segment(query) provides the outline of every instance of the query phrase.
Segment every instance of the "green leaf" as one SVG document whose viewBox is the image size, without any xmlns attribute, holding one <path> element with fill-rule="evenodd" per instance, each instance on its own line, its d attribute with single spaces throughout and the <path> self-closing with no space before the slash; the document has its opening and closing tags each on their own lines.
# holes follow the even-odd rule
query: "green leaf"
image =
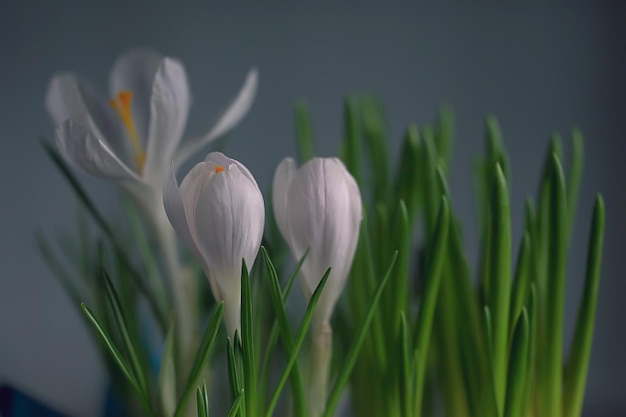
<svg viewBox="0 0 626 417">
<path fill-rule="evenodd" d="M 359 118 L 359 108 L 358 101 L 354 98 L 349 97 L 345 99 L 344 110 L 344 136 L 346 152 L 345 161 L 347 169 L 355 179 L 358 185 L 361 186 L 361 134 L 361 126 Z"/>
<path fill-rule="evenodd" d="M 83 303 L 81 303 L 81 308 L 83 312 L 101 338 L 103 342 L 117 364 L 121 371 L 128 381 L 135 392 L 138 396 L 149 415 L 153 415 L 150 404 L 149 399 L 145 397 L 145 393 L 141 388 L 134 375 L 131 369 L 112 340 L 108 333 L 102 326 L 90 309 Z"/>
<path fill-rule="evenodd" d="M 580 302 L 575 332 L 570 354 L 565 373 L 563 407 L 563 417 L 580 417 L 584 396 L 585 386 L 592 344 L 595 317 L 598 297 L 605 224 L 605 211 L 603 198 L 598 196 L 595 203 L 589 241 L 584 291 Z"/>
<path fill-rule="evenodd" d="M 385 116 L 381 102 L 370 95 L 362 99 L 361 104 L 361 109 L 363 116 L 364 133 L 371 167 L 373 185 L 374 203 L 383 203 L 387 201 L 390 185 L 389 178 L 388 142 L 387 137 Z"/>
<path fill-rule="evenodd" d="M 437 167 L 437 162 L 436 151 L 434 143 L 434 133 L 431 127 L 426 126 L 422 130 L 423 143 L 421 156 L 422 158 L 420 165 L 422 169 L 421 173 L 422 181 L 421 185 L 423 194 L 424 209 L 426 230 L 427 242 L 431 240 L 436 227 L 437 205 L 439 193 L 437 187 L 438 183 L 436 171 Z"/>
<path fill-rule="evenodd" d="M 512 338 L 513 336 L 514 327 L 522 310 L 526 299 L 531 273 L 530 269 L 531 263 L 531 254 L 532 250 L 531 245 L 531 238 L 529 233 L 525 231 L 522 241 L 519 252 L 511 297 L 511 307 L 509 323 L 510 334 Z"/>
<path fill-rule="evenodd" d="M 551 161 L 550 202 L 549 225 L 550 235 L 548 253 L 548 277 L 546 299 L 546 344 L 541 356 L 545 359 L 542 378 L 545 383 L 543 387 L 541 412 L 546 415 L 556 416 L 560 414 L 562 405 L 561 398 L 562 394 L 563 348 L 566 257 L 567 252 L 568 224 L 567 201 L 564 176 L 561 164 L 556 154 L 553 153 Z"/>
<path fill-rule="evenodd" d="M 254 320 L 250 282 L 247 267 L 244 259 L 242 259 L 241 286 L 241 315 L 242 337 L 243 365 L 244 389 L 246 393 L 245 397 L 246 415 L 249 417 L 256 415 L 254 413 L 258 406 L 257 399 L 257 373 L 253 330 Z"/>
<path fill-rule="evenodd" d="M 523 413 L 525 396 L 524 398 L 526 381 L 528 370 L 529 332 L 529 320 L 527 311 L 524 307 L 516 325 L 512 340 L 511 346 L 507 387 L 505 409 L 504 417 L 525 417 Z"/>
<path fill-rule="evenodd" d="M 237 416 L 242 405 L 245 399 L 244 389 L 242 389 L 234 401 L 227 415 L 227 417 L 233 417 Z"/>
<path fill-rule="evenodd" d="M 302 100 L 296 104 L 295 110 L 296 124 L 296 133 L 299 155 L 299 161 L 301 165 L 314 157 L 315 153 L 314 151 L 312 125 L 307 105 Z M 249 396 L 248 392 L 245 396 Z"/>
<path fill-rule="evenodd" d="M 424 276 L 424 290 L 418 314 L 413 337 L 413 346 L 419 352 L 415 385 L 413 409 L 418 416 L 421 412 L 424 386 L 433 321 L 438 292 L 442 274 L 444 260 L 447 246 L 450 217 L 450 211 L 447 197 L 441 196 L 438 219 L 433 236 L 429 257 Z"/>
<path fill-rule="evenodd" d="M 403 416 L 412 416 L 411 393 L 411 383 L 413 375 L 413 365 L 410 350 L 410 333 L 405 314 L 401 312 L 400 343 L 400 359 L 398 363 L 400 370 L 400 383 L 399 387 L 400 395 L 400 405 Z"/>
<path fill-rule="evenodd" d="M 128 353 L 133 374 L 137 382 L 145 397 L 149 397 L 146 375 L 135 346 L 135 342 L 132 338 L 128 330 L 128 326 L 119 297 L 106 271 L 102 268 L 102 277 L 104 281 L 107 298 L 117 325 L 123 339 L 125 348 Z"/>
<path fill-rule="evenodd" d="M 209 417 L 209 409 L 208 396 L 206 384 L 206 381 L 203 381 L 202 387 L 198 386 L 197 389 L 197 397 L 196 395 L 197 403 L 197 407 L 198 417 Z M 166 412 L 165 415 L 171 415 Z"/>
<path fill-rule="evenodd" d="M 505 176 L 499 164 L 496 164 L 495 170 L 496 172 L 495 179 L 492 189 L 492 195 L 490 211 L 491 220 L 490 224 L 489 287 L 487 302 L 491 312 L 492 328 L 492 345 L 495 386 L 498 409 L 498 414 L 503 415 L 507 376 L 507 355 L 509 335 L 509 321 L 511 289 L 511 225 L 508 189 Z"/>
<path fill-rule="evenodd" d="M 175 417 L 179 417 L 184 415 L 187 403 L 190 399 L 193 393 L 199 379 L 207 364 L 211 350 L 218 332 L 222 318 L 223 312 L 223 302 L 216 305 L 205 330 L 202 340 L 193 362 L 189 376 L 174 414 Z"/>
<path fill-rule="evenodd" d="M 322 417 L 332 417 L 339 402 L 342 393 L 348 381 L 355 364 L 366 335 L 375 313 L 382 294 L 395 264 L 397 258 L 398 252 L 396 251 L 386 272 L 370 302 L 370 306 L 363 321 L 360 326 L 353 343 L 339 371 L 334 385 L 329 395 L 325 410 Z"/>
<path fill-rule="evenodd" d="M 286 308 L 276 271 L 264 247 L 262 245 L 261 250 L 267 269 L 270 280 L 270 293 L 280 333 L 284 347 L 288 355 L 293 351 L 293 339 L 290 331 Z M 294 399 L 294 414 L 300 416 L 304 417 L 306 412 L 306 406 L 304 396 L 303 380 L 297 360 L 292 371 L 292 388 Z"/>
<path fill-rule="evenodd" d="M 157 383 L 158 397 L 160 408 L 165 416 L 170 416 L 174 415 L 177 403 L 176 382 L 175 351 L 175 323 L 172 319 L 165 340 L 162 354 Z"/>
<path fill-rule="evenodd" d="M 232 399 L 234 402 L 237 397 L 242 389 L 240 382 L 238 367 L 238 362 L 235 351 L 233 341 L 232 342 L 229 336 L 227 339 L 227 360 L 229 380 L 229 386 L 231 394 Z M 235 332 L 235 344 L 239 344 L 239 340 L 237 332 Z"/>
<path fill-rule="evenodd" d="M 292 351 L 289 356 L 284 370 L 280 377 L 272 396 L 266 412 L 266 417 L 272 417 L 275 408 L 283 388 L 297 359 L 299 352 L 311 323 L 315 309 L 331 271 L 331 268 L 328 268 L 312 295 L 300 325 L 297 332 Z"/>
</svg>

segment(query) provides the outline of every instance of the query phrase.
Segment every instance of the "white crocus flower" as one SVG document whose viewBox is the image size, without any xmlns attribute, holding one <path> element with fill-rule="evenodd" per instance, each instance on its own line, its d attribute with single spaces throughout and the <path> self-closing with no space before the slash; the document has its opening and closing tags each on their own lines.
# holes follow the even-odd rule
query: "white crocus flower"
<svg viewBox="0 0 626 417">
<path fill-rule="evenodd" d="M 335 305 L 346 283 L 357 245 L 362 214 L 362 203 L 359 189 L 356 182 L 338 158 L 314 158 L 297 170 L 293 159 L 285 158 L 276 169 L 273 184 L 273 209 L 278 226 L 295 259 L 300 259 L 309 247 L 309 253 L 301 268 L 302 282 L 306 297 L 310 298 L 328 267 L 333 268 L 316 309 L 316 322 L 327 322 L 332 314 Z"/>
<path fill-rule="evenodd" d="M 247 114 L 256 94 L 258 75 L 254 68 L 250 71 L 240 92 L 209 131 L 204 135 L 181 142 L 188 116 L 191 100 L 186 72 L 181 62 L 176 59 L 162 56 L 152 50 L 140 49 L 127 52 L 116 60 L 110 75 L 110 98 L 100 95 L 85 79 L 68 72 L 56 74 L 50 82 L 46 97 L 46 106 L 56 126 L 56 141 L 61 154 L 75 166 L 93 175 L 114 181 L 132 198 L 157 240 L 168 275 L 173 296 L 182 355 L 193 346 L 195 334 L 194 311 L 195 307 L 194 288 L 187 271 L 181 268 L 175 236 L 165 214 L 162 195 L 163 187 L 172 159 L 180 163 L 202 147 L 232 129 Z"/>
<path fill-rule="evenodd" d="M 241 163 L 218 152 L 209 153 L 204 162 L 198 163 L 185 177 L 179 188 L 173 167 L 164 188 L 164 204 L 169 220 L 180 237 L 199 260 L 208 278 L 214 296 L 217 301 L 224 301 L 225 320 L 229 334 L 233 337 L 236 330 L 240 331 L 241 281 L 242 259 L 245 260 L 247 268 L 251 269 L 261 244 L 265 218 L 264 200 L 255 179 L 247 168 Z"/>
<path fill-rule="evenodd" d="M 273 209 L 278 226 L 295 259 L 300 259 L 308 249 L 310 250 L 301 268 L 300 274 L 305 296 L 309 300 L 327 269 L 332 266 L 331 271 L 316 308 L 312 330 L 311 362 L 308 387 L 308 414 L 312 417 L 319 417 L 322 413 L 327 400 L 327 392 L 332 354 L 332 329 L 329 321 L 335 306 L 345 286 L 356 250 L 362 216 L 362 203 L 358 185 L 340 160 L 336 158 L 314 158 L 297 170 L 293 159 L 287 158 L 280 163 L 276 170 L 273 183 Z"/>
<path fill-rule="evenodd" d="M 135 199 L 141 209 L 151 216 L 154 210 L 161 212 L 162 186 L 172 160 L 181 162 L 203 146 L 232 129 L 248 112 L 256 93 L 258 76 L 255 69 L 250 71 L 242 89 L 214 126 L 205 135 L 186 141 L 180 146 L 190 107 L 191 99 L 186 72 L 181 62 L 176 59 L 162 56 L 151 50 L 140 49 L 127 52 L 114 63 L 110 78 L 110 99 L 100 95 L 86 80 L 68 72 L 56 74 L 51 80 L 46 97 L 46 107 L 57 127 L 56 139 L 59 150 L 68 161 L 91 174 L 115 181 Z"/>
</svg>

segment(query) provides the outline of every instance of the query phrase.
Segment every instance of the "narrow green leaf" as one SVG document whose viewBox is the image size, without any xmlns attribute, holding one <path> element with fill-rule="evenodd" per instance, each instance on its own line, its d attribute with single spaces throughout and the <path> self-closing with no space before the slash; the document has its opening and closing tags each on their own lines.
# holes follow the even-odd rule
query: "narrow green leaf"
<svg viewBox="0 0 626 417">
<path fill-rule="evenodd" d="M 490 247 L 489 290 L 487 300 L 492 316 L 493 359 L 496 396 L 499 415 L 503 414 L 506 390 L 507 372 L 507 355 L 509 335 L 509 323 L 511 284 L 511 225 L 508 189 L 505 176 L 499 164 L 495 165 L 496 174 L 492 190 L 490 213 L 491 218 Z"/>
<path fill-rule="evenodd" d="M 251 291 L 248 270 L 245 262 L 242 258 L 241 287 L 241 316 L 243 363 L 243 368 L 246 412 L 246 416 L 253 416 L 254 411 L 258 407 L 257 400 L 257 373 L 253 329 L 254 321 Z"/>
<path fill-rule="evenodd" d="M 528 365 L 526 384 L 524 394 L 524 399 L 521 412 L 523 416 L 527 415 L 533 404 L 533 389 L 537 387 L 536 380 L 536 355 L 538 344 L 538 309 L 537 288 L 534 282 L 530 286 L 527 307 L 526 307 L 529 317 L 529 345 L 527 365 Z"/>
<path fill-rule="evenodd" d="M 274 308 L 276 319 L 284 347 L 288 355 L 293 351 L 293 339 L 290 331 L 286 308 L 276 271 L 264 247 L 262 245 L 261 250 L 267 269 L 270 280 L 270 294 Z M 294 399 L 294 411 L 295 415 L 305 417 L 306 407 L 304 396 L 303 380 L 297 360 L 293 367 L 291 380 Z"/>
<path fill-rule="evenodd" d="M 589 240 L 584 291 L 580 302 L 575 332 L 570 355 L 567 365 L 565 374 L 563 403 L 564 417 L 580 417 L 584 396 L 586 379 L 591 351 L 599 287 L 605 224 L 605 211 L 603 198 L 598 196 L 595 202 L 592 223 Z"/>
<path fill-rule="evenodd" d="M 302 100 L 296 104 L 295 110 L 296 124 L 296 134 L 298 146 L 299 157 L 299 161 L 301 165 L 313 158 L 315 154 L 314 150 L 312 125 L 307 105 Z M 248 391 L 245 396 L 249 397 Z"/>
<path fill-rule="evenodd" d="M 145 372 L 137 354 L 137 350 L 135 346 L 135 342 L 132 338 L 128 330 L 128 326 L 119 297 L 106 271 L 102 268 L 102 278 L 104 281 L 107 297 L 110 306 L 118 328 L 123 338 L 125 348 L 129 356 L 131 368 L 137 382 L 145 397 L 149 397 L 148 389 L 146 380 Z"/>
<path fill-rule="evenodd" d="M 549 227 L 550 233 L 548 267 L 548 277 L 546 299 L 546 345 L 542 355 L 545 360 L 542 378 L 545 382 L 542 395 L 543 401 L 541 408 L 542 414 L 548 416 L 560 416 L 562 404 L 563 343 L 566 259 L 567 250 L 568 226 L 567 200 L 563 170 L 557 155 L 553 153 L 551 162 L 550 203 Z"/>
<path fill-rule="evenodd" d="M 572 143 L 572 155 L 569 173 L 569 180 L 567 185 L 568 193 L 569 225 L 570 235 L 575 221 L 576 208 L 578 204 L 578 198 L 584 162 L 584 151 L 583 136 L 581 130 L 578 128 L 574 128 L 571 133 Z"/>
<path fill-rule="evenodd" d="M 398 362 L 399 367 L 400 383 L 399 387 L 400 395 L 400 405 L 403 416 L 412 416 L 411 393 L 411 386 L 413 365 L 410 350 L 410 333 L 406 317 L 404 313 L 401 313 L 400 340 L 400 359 Z"/>
<path fill-rule="evenodd" d="M 422 180 L 421 184 L 423 196 L 426 231 L 427 235 L 427 242 L 431 241 L 436 225 L 437 207 L 438 197 L 439 193 L 437 189 L 437 177 L 436 170 L 437 164 L 436 151 L 434 143 L 434 133 L 431 127 L 427 126 L 422 129 L 423 144 L 421 157 L 422 157 L 420 165 L 422 168 L 421 174 Z"/>
<path fill-rule="evenodd" d="M 36 232 L 35 239 L 40 252 L 51 270 L 63 287 L 66 293 L 70 298 L 75 306 L 80 306 L 80 300 L 85 298 L 83 294 L 72 280 L 69 273 L 58 259 L 48 241 L 41 232 Z"/>
<path fill-rule="evenodd" d="M 371 166 L 371 170 L 374 174 L 372 177 L 374 189 L 374 203 L 387 202 L 390 183 L 389 178 L 388 142 L 386 128 L 386 123 L 382 105 L 379 101 L 372 97 L 364 97 L 361 102 L 361 109 L 363 116 L 364 133 L 365 137 Z"/>
<path fill-rule="evenodd" d="M 207 364 L 211 350 L 218 332 L 222 318 L 223 312 L 223 302 L 216 305 L 209 320 L 200 345 L 193 362 L 186 385 L 182 391 L 181 397 L 174 414 L 175 417 L 179 417 L 184 415 L 187 403 L 191 397 L 199 379 Z"/>
<path fill-rule="evenodd" d="M 523 308 L 514 330 L 511 346 L 505 408 L 504 417 L 526 417 L 522 413 L 524 406 L 524 397 L 526 381 L 528 370 L 529 332 L 529 320 L 527 310 Z"/>
<path fill-rule="evenodd" d="M 394 188 L 395 192 L 394 201 L 403 200 L 407 207 L 409 225 L 412 225 L 417 214 L 420 202 L 421 192 L 420 181 L 421 145 L 417 126 L 412 124 L 407 129 L 403 143 L 400 163 L 396 175 Z"/>
<path fill-rule="evenodd" d="M 418 416 L 421 415 L 423 394 L 431 335 L 435 309 L 447 246 L 450 217 L 449 203 L 446 197 L 441 196 L 438 218 L 433 236 L 431 249 L 424 276 L 424 290 L 418 314 L 413 337 L 413 346 L 419 352 L 414 392 L 414 403 L 413 408 Z"/>
<path fill-rule="evenodd" d="M 525 232 L 520 247 L 511 297 L 511 308 L 509 320 L 509 330 L 512 338 L 515 325 L 523 308 L 527 295 L 531 273 L 530 269 L 531 263 L 531 238 L 529 232 Z"/>
<path fill-rule="evenodd" d="M 233 342 L 228 336 L 227 341 L 227 359 L 229 382 L 229 386 L 232 399 L 234 402 L 242 388 L 239 379 L 238 363 Z M 235 345 L 239 344 L 238 343 L 238 336 L 236 331 L 235 338 Z"/>
<path fill-rule="evenodd" d="M 208 394 L 207 392 L 206 381 L 203 381 L 202 387 L 198 386 L 197 389 L 197 397 L 196 395 L 197 403 L 197 407 L 198 417 L 210 417 L 209 412 Z M 166 411 L 165 416 L 170 415 Z"/>
<path fill-rule="evenodd" d="M 358 101 L 354 98 L 349 97 L 345 99 L 344 108 L 344 138 L 346 146 L 346 154 L 345 161 L 347 169 L 355 179 L 358 185 L 361 185 L 361 126 L 359 118 L 359 110 Z"/>
<path fill-rule="evenodd" d="M 488 367 L 487 387 L 484 394 L 485 398 L 483 401 L 483 408 L 481 415 L 498 417 L 502 415 L 498 409 L 496 384 L 495 380 L 494 367 L 493 342 L 493 335 L 492 316 L 488 305 L 483 306 L 483 318 L 487 351 L 486 350 Z"/>
<path fill-rule="evenodd" d="M 177 398 L 176 387 L 175 349 L 175 322 L 172 320 L 165 338 L 157 382 L 158 398 L 160 408 L 166 416 L 170 416 L 174 414 L 176 407 Z"/>
<path fill-rule="evenodd" d="M 232 405 L 227 415 L 227 417 L 233 417 L 237 416 L 242 405 L 245 401 L 245 393 L 243 388 L 239 393 Z"/>
<path fill-rule="evenodd" d="M 300 325 L 298 329 L 292 350 L 284 370 L 280 377 L 276 387 L 273 393 L 268 407 L 266 411 L 266 417 L 272 417 L 275 408 L 283 388 L 297 359 L 300 348 L 301 348 L 312 320 L 315 309 L 330 274 L 331 268 L 328 268 L 312 295 Z"/>
<path fill-rule="evenodd" d="M 153 414 L 149 403 L 149 399 L 145 397 L 145 394 L 138 383 L 131 369 L 122 356 L 120 352 L 113 342 L 107 331 L 102 326 L 89 308 L 83 303 L 81 303 L 81 309 L 94 328 L 100 336 L 103 342 L 122 372 L 141 401 L 146 411 L 151 415 Z"/>
<path fill-rule="evenodd" d="M 339 402 L 342 393 L 348 381 L 355 364 L 366 335 L 385 287 L 395 264 L 397 258 L 398 252 L 396 251 L 386 272 L 370 302 L 370 306 L 353 342 L 339 371 L 334 385 L 329 395 L 325 410 L 322 417 L 332 417 Z"/>
</svg>

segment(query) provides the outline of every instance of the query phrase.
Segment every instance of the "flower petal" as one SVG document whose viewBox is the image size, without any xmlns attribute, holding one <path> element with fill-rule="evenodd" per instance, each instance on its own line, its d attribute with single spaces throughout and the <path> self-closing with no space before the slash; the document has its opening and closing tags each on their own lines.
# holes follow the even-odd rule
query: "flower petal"
<svg viewBox="0 0 626 417">
<path fill-rule="evenodd" d="M 295 162 L 292 158 L 286 158 L 277 166 L 274 177 L 272 188 L 272 202 L 274 217 L 277 223 L 279 229 L 284 239 L 289 239 L 289 233 L 287 225 L 287 221 L 288 199 L 287 200 L 289 186 L 297 170 Z"/>
<path fill-rule="evenodd" d="M 57 74 L 51 79 L 45 100 L 47 109 L 56 126 L 70 119 L 80 123 L 104 141 L 128 167 L 131 160 L 130 143 L 124 139 L 126 134 L 119 119 L 114 111 L 89 83 L 73 74 L 65 72 Z"/>
<path fill-rule="evenodd" d="M 181 147 L 176 156 L 176 164 L 182 163 L 198 150 L 215 139 L 223 135 L 236 126 L 248 112 L 255 98 L 258 84 L 258 72 L 255 68 L 249 71 L 242 88 L 237 96 L 219 118 L 217 122 L 208 133 L 203 136 L 194 138 L 188 141 Z"/>
<path fill-rule="evenodd" d="M 197 231 L 199 248 L 218 284 L 224 297 L 237 292 L 240 286 L 241 260 L 245 259 L 247 266 L 251 269 L 259 249 L 263 233 L 265 215 L 263 198 L 257 184 L 253 183 L 235 166 L 228 170 L 215 175 L 206 183 L 197 200 L 195 214 L 195 227 Z"/>
<path fill-rule="evenodd" d="M 142 145 L 145 148 L 148 135 L 148 130 L 150 115 L 150 101 L 155 77 L 163 59 L 162 55 L 157 52 L 150 49 L 133 49 L 125 53 L 118 58 L 114 64 L 110 76 L 110 91 L 111 97 L 117 97 L 118 93 L 122 91 L 131 91 L 133 95 L 132 106 L 132 111 L 135 127 Z"/>
<path fill-rule="evenodd" d="M 106 144 L 86 127 L 79 123 L 72 120 L 67 120 L 57 127 L 56 132 L 56 139 L 58 148 L 64 157 L 80 168 L 95 176 L 117 180 L 130 180 L 140 182 L 140 178 L 126 166 L 119 159 Z"/>
<path fill-rule="evenodd" d="M 177 233 L 181 238 L 189 250 L 201 261 L 202 259 L 189 229 L 180 190 L 178 186 L 173 163 L 171 165 L 171 171 L 164 185 L 163 198 L 164 208 L 170 222 Z"/>
<path fill-rule="evenodd" d="M 187 76 L 184 68 L 180 61 L 170 58 L 163 59 L 154 79 L 151 100 L 151 109 L 148 133 L 148 139 L 146 151 L 147 159 L 144 167 L 143 176 L 149 180 L 153 178 L 160 183 L 163 179 L 164 172 L 167 168 L 168 163 L 172 160 L 174 152 L 182 136 L 186 124 L 190 106 L 190 97 Z"/>
<path fill-rule="evenodd" d="M 316 314 L 320 320 L 328 320 L 345 285 L 357 245 L 361 215 L 360 195 L 349 179 L 350 175 L 342 164 L 336 160 L 315 158 L 304 165 L 294 177 L 288 191 L 288 213 L 287 213 L 290 247 L 295 258 L 299 259 L 310 246 L 310 252 L 302 267 L 303 285 L 306 297 L 310 297 L 328 267 L 332 267 L 332 271 L 317 308 Z"/>
</svg>

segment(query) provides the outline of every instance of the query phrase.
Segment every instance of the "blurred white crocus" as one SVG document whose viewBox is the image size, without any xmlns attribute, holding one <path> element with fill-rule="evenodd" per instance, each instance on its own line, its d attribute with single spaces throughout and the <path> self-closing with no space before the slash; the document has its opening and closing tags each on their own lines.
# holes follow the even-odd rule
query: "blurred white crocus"
<svg viewBox="0 0 626 417">
<path fill-rule="evenodd" d="M 72 73 L 64 72 L 54 75 L 49 85 L 46 100 L 46 107 L 56 126 L 56 139 L 58 147 L 64 157 L 76 166 L 93 175 L 115 181 L 136 200 L 140 209 L 150 215 L 162 213 L 162 189 L 171 161 L 175 160 L 180 163 L 202 147 L 231 129 L 246 115 L 255 97 L 258 77 L 255 69 L 250 71 L 240 92 L 216 123 L 206 134 L 186 141 L 180 146 L 190 107 L 191 99 L 186 72 L 181 62 L 176 59 L 162 56 L 153 50 L 140 49 L 127 52 L 116 60 L 110 75 L 110 98 L 100 95 L 86 80 Z"/>
<path fill-rule="evenodd" d="M 305 296 L 309 299 L 329 266 L 332 270 L 317 306 L 315 316 L 317 322 L 328 322 L 346 283 L 357 245 L 362 214 L 362 203 L 359 189 L 354 179 L 338 158 L 314 158 L 303 165 L 300 169 L 296 169 L 295 162 L 290 158 L 286 158 L 277 167 L 273 182 L 273 210 L 279 228 L 295 260 L 300 259 L 309 247 L 309 253 L 301 268 L 301 275 Z"/>
<path fill-rule="evenodd" d="M 213 152 L 208 155 L 204 161 L 197 164 L 185 177 L 179 188 L 173 167 L 164 188 L 164 204 L 169 220 L 179 236 L 200 262 L 207 276 L 214 296 L 217 301 L 224 301 L 225 320 L 231 338 L 236 330 L 240 330 L 241 282 L 242 259 L 245 260 L 247 268 L 251 269 L 261 244 L 265 218 L 264 200 L 255 179 L 247 168 L 241 163 L 218 152 Z"/>
</svg>

